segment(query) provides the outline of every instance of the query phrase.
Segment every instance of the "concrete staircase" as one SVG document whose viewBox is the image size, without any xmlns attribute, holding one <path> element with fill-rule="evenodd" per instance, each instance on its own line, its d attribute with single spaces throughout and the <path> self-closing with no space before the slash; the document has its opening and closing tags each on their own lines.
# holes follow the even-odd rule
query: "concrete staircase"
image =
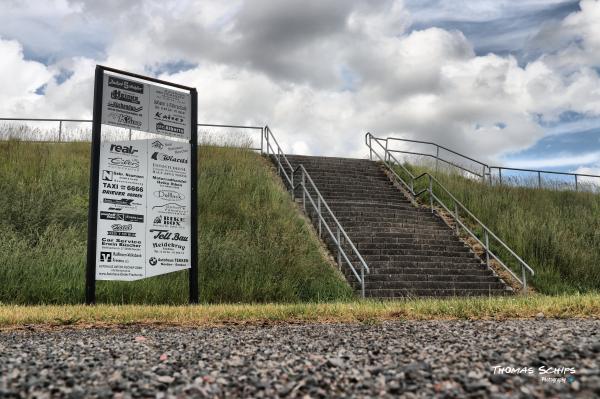
<svg viewBox="0 0 600 399">
<path fill-rule="evenodd" d="M 513 292 L 470 250 L 440 218 L 427 209 L 415 207 L 400 190 L 395 187 L 381 168 L 373 161 L 357 159 L 286 155 L 294 169 L 299 163 L 303 165 L 344 229 L 357 248 L 371 270 L 365 280 L 365 296 L 375 298 L 414 297 L 421 296 L 435 297 L 504 295 Z M 361 286 L 346 265 L 342 270 L 350 284 L 359 292 Z M 322 237 L 333 253 L 337 253 L 333 242 L 325 232 Z M 350 255 L 352 251 L 346 251 L 355 267 L 359 271 L 358 257 Z M 302 202 L 302 192 L 299 187 L 296 191 L 296 199 Z M 315 212 L 308 212 L 316 226 L 317 218 Z M 301 176 L 296 175 L 297 183 Z"/>
</svg>

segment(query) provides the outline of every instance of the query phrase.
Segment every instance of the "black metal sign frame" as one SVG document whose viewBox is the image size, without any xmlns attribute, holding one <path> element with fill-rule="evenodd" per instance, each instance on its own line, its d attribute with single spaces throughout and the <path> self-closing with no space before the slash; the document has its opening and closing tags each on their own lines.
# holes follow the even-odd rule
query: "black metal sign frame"
<svg viewBox="0 0 600 399">
<path fill-rule="evenodd" d="M 85 295 L 85 304 L 92 304 L 96 303 L 97 224 L 98 210 L 98 195 L 100 160 L 102 117 L 103 85 L 105 72 L 110 72 L 146 81 L 189 91 L 191 111 L 190 116 L 190 125 L 191 131 L 189 143 L 191 147 L 190 162 L 191 185 L 190 190 L 191 195 L 190 224 L 191 232 L 189 282 L 189 304 L 195 304 L 199 302 L 198 278 L 198 245 L 197 188 L 197 90 L 194 88 L 105 66 L 97 65 L 95 71 L 91 152 L 88 227 L 86 274 Z"/>
</svg>

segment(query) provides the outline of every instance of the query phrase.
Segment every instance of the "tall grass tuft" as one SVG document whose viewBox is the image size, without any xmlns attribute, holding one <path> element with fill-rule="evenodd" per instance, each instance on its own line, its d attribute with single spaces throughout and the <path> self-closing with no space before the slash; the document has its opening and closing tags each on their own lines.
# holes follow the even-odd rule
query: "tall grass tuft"
<svg viewBox="0 0 600 399">
<path fill-rule="evenodd" d="M 345 300 L 353 295 L 342 276 L 324 258 L 317 240 L 270 169 L 270 165 L 259 155 L 245 148 L 227 148 L 205 145 L 199 149 L 199 278 L 201 301 L 214 303 L 225 302 L 285 302 Z M 0 270 L 0 302 L 20 304 L 73 304 L 83 301 L 89 178 L 89 143 L 31 143 L 11 140 L 0 142 Z M 181 304 L 187 302 L 187 272 L 179 272 L 134 282 L 97 282 L 98 302 L 110 303 Z"/>
</svg>

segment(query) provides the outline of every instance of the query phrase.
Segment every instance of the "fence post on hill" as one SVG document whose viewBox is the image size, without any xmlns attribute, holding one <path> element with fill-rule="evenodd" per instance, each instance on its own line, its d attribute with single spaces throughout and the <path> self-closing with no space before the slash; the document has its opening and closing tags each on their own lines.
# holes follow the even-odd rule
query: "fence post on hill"
<svg viewBox="0 0 600 399">
<path fill-rule="evenodd" d="M 58 140 L 58 142 L 61 142 L 62 134 L 62 120 L 60 120 L 59 123 Z"/>
<path fill-rule="evenodd" d="M 539 171 L 537 172 L 538 176 L 538 187 L 540 190 L 542 186 L 541 183 L 541 172 Z"/>
<path fill-rule="evenodd" d="M 578 177 L 575 173 L 574 177 L 575 179 L 575 191 L 578 192 Z"/>
</svg>

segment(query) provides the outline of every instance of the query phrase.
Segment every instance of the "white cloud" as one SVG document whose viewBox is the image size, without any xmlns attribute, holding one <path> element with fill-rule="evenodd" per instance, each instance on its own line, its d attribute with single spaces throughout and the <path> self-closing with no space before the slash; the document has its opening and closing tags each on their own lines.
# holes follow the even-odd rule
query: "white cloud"
<svg viewBox="0 0 600 399">
<path fill-rule="evenodd" d="M 45 98 L 41 95 L 36 94 L 36 90 L 45 84 L 50 80 L 52 75 L 46 66 L 38 62 L 25 60 L 23 54 L 23 48 L 17 41 L 0 39 L 0 87 L 0 112 L 10 115 L 21 115 L 23 111 L 28 110 L 35 106 Z"/>
<path fill-rule="evenodd" d="M 21 50 L 10 52 L 17 42 L 0 42 L 0 46 L 9 46 L 0 63 L 25 82 L 19 85 L 18 78 L 6 83 L 18 89 L 3 92 L 0 107 L 3 114 L 38 116 L 89 117 L 91 113 L 93 67 L 96 62 L 143 73 L 170 62 L 186 61 L 193 67 L 177 73 L 163 72 L 161 78 L 198 87 L 200 120 L 204 122 L 269 124 L 289 151 L 354 156 L 364 156 L 363 134 L 367 131 L 383 136 L 394 135 L 438 142 L 485 161 L 498 160 L 502 154 L 531 146 L 546 133 L 536 122 L 539 117 L 551 122 L 567 109 L 591 116 L 600 116 L 600 79 L 592 67 L 600 64 L 599 1 L 583 0 L 581 10 L 558 23 L 559 36 L 546 34 L 543 38 L 549 54 L 522 66 L 514 57 L 493 55 L 477 56 L 472 45 L 461 32 L 434 28 L 407 32 L 412 17 L 401 1 L 266 2 L 162 2 L 156 1 L 128 2 L 114 15 L 96 1 L 74 1 L 61 8 L 71 18 L 75 15 L 110 30 L 110 41 L 104 50 L 105 58 L 64 57 L 48 66 L 24 60 Z M 60 85 L 52 79 L 63 68 L 74 74 Z M 474 10 L 496 15 L 502 7 L 486 2 L 488 10 Z M 32 92 L 45 82 L 47 86 L 43 101 Z M 523 7 L 539 8 L 540 0 L 529 0 Z M 566 35 L 578 40 L 565 42 Z"/>
</svg>

